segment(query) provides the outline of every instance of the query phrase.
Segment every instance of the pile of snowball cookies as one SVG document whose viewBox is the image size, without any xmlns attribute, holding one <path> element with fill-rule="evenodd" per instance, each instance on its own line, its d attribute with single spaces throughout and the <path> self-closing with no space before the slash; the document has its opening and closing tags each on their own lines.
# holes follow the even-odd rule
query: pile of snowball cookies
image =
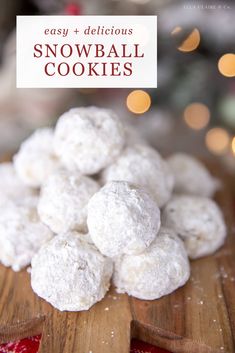
<svg viewBox="0 0 235 353">
<path fill-rule="evenodd" d="M 199 161 L 189 155 L 177 153 L 164 160 L 157 151 L 148 145 L 146 141 L 135 137 L 131 129 L 124 126 L 113 111 L 95 107 L 74 108 L 66 112 L 59 118 L 54 130 L 50 128 L 42 128 L 34 132 L 21 146 L 12 163 L 0 163 L 0 260 L 3 265 L 8 266 L 17 271 L 31 265 L 31 283 L 33 291 L 60 310 L 77 311 L 86 310 L 104 297 L 109 288 L 111 279 L 118 293 L 125 293 L 138 298 L 148 300 L 157 299 L 170 293 L 186 283 L 190 275 L 190 266 L 188 258 L 194 259 L 211 254 L 223 245 L 226 234 L 226 228 L 221 211 L 211 198 L 220 185 Z"/>
</svg>

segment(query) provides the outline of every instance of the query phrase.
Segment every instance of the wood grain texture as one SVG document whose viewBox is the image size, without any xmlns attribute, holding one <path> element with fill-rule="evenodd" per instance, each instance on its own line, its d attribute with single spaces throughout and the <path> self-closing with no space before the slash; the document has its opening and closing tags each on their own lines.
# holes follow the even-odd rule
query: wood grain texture
<svg viewBox="0 0 235 353">
<path fill-rule="evenodd" d="M 167 296 L 155 301 L 143 301 L 123 295 L 116 294 L 113 289 L 107 294 L 104 300 L 94 306 L 87 312 L 74 313 L 60 312 L 34 294 L 30 286 L 30 275 L 25 271 L 16 273 L 0 265 L 0 342 L 43 332 L 39 353 L 129 353 L 130 337 L 135 337 L 169 350 L 173 352 L 189 353 L 235 353 L 235 252 L 234 219 L 228 183 L 228 179 L 224 178 L 225 188 L 217 195 L 217 200 L 224 212 L 229 234 L 225 246 L 214 255 L 191 262 L 192 268 L 191 279 L 184 287 Z M 214 173 L 218 168 L 214 168 Z"/>
</svg>

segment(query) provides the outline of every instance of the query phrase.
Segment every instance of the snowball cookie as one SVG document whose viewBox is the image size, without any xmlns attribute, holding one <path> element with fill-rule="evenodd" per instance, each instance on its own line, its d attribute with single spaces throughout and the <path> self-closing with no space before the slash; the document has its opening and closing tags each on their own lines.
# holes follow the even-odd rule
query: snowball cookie
<svg viewBox="0 0 235 353">
<path fill-rule="evenodd" d="M 157 299 L 172 292 L 182 285 L 184 285 L 189 278 L 190 272 L 190 267 L 186 251 L 183 243 L 172 230 L 165 228 L 161 228 L 159 234 L 151 245 L 142 253 L 138 255 L 126 255 L 119 257 L 115 263 L 114 278 L 113 280 L 118 292 L 122 293 L 126 293 L 140 299 L 151 300 Z"/>
<path fill-rule="evenodd" d="M 33 187 L 40 187 L 50 174 L 59 167 L 59 162 L 53 151 L 53 130 L 49 128 L 44 128 L 37 130 L 27 139 L 22 143 L 18 153 L 14 157 L 14 163 L 16 171 L 21 180 L 27 185 Z"/>
<path fill-rule="evenodd" d="M 63 114 L 58 120 L 55 131 L 54 144 L 55 150 L 58 155 L 66 167 L 70 169 L 75 167 L 83 174 L 95 174 L 112 162 L 120 153 L 124 144 L 124 129 L 115 113 L 110 110 L 93 107 L 86 108 L 74 108 Z"/>
<path fill-rule="evenodd" d="M 8 162 L 4 163 L 0 163 L 0 204 L 3 200 L 4 203 L 4 199 L 8 198 L 13 199 L 19 199 L 34 194 L 35 192 L 34 190 L 26 186 L 22 182 L 17 175 L 15 171 L 14 167 L 12 163 L 6 163 Z"/>
<path fill-rule="evenodd" d="M 207 198 L 196 196 L 183 195 L 179 196 L 175 196 L 166 206 L 164 210 L 162 220 L 163 224 L 174 229 L 179 236 L 183 239 L 187 251 L 190 258 L 194 259 L 211 254 L 217 250 L 224 242 L 226 235 L 226 228 L 222 214 L 218 206 L 213 200 Z"/>
<path fill-rule="evenodd" d="M 145 250 L 151 243 L 157 235 L 160 225 L 160 212 L 156 203 L 144 189 L 140 189 L 125 181 L 114 181 L 108 183 L 91 198 L 88 204 L 88 217 L 87 222 L 90 235 L 95 245 L 104 255 L 112 257 L 123 254 L 138 254 Z"/>
<path fill-rule="evenodd" d="M 85 232 L 87 231 L 86 218 L 87 220 L 87 205 L 89 200 L 94 193 L 98 191 L 99 187 L 98 183 L 92 179 L 86 176 L 84 176 L 78 173 L 63 170 L 59 170 L 52 174 L 42 186 L 38 206 L 38 212 L 43 223 L 47 225 L 56 233 L 65 232 L 69 230 L 75 230 Z"/>
<path fill-rule="evenodd" d="M 134 146 L 130 146 L 125 149 L 122 155 L 118 158 L 116 162 L 108 167 L 102 172 L 101 179 L 102 183 L 113 180 L 125 180 L 145 188 L 152 196 L 161 208 L 171 197 L 173 186 L 173 176 L 168 167 L 157 151 L 150 147 L 145 145 L 136 145 Z"/>
<path fill-rule="evenodd" d="M 76 311 L 88 310 L 93 305 L 104 297 L 110 285 L 110 280 L 113 268 L 112 261 L 99 253 L 97 249 L 86 241 L 82 241 L 80 236 L 79 238 L 74 231 L 66 234 L 58 235 L 45 245 L 40 250 L 34 257 L 32 261 L 31 280 L 31 284 L 34 292 L 49 302 L 59 310 Z"/>
<path fill-rule="evenodd" d="M 37 197 L 30 197 L 23 200 L 7 200 L 0 208 L 0 260 L 4 266 L 11 267 L 14 271 L 18 271 L 26 266 L 30 264 L 32 257 L 44 243 L 52 238 L 53 234 L 46 225 L 42 224 L 39 219 L 36 208 L 37 201 Z"/>
<path fill-rule="evenodd" d="M 176 153 L 168 158 L 168 163 L 171 170 L 175 178 L 175 186 L 174 190 L 178 193 L 198 195 L 199 196 L 212 197 L 215 192 L 219 187 L 220 185 L 219 181 L 211 176 L 209 172 L 203 164 L 192 156 L 182 153 Z"/>
</svg>

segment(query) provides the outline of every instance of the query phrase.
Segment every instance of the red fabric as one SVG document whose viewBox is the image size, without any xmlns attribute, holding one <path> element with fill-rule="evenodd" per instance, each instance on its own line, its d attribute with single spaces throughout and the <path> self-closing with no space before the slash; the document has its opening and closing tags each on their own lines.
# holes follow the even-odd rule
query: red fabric
<svg viewBox="0 0 235 353">
<path fill-rule="evenodd" d="M 131 352 L 129 353 L 171 353 L 164 349 L 153 346 L 147 343 L 145 343 L 136 339 L 133 339 L 131 343 Z"/>
<path fill-rule="evenodd" d="M 38 336 L 31 337 L 14 342 L 10 342 L 5 344 L 1 344 L 0 347 L 0 353 L 34 353 L 38 352 L 41 336 L 42 335 L 36 335 Z"/>
<path fill-rule="evenodd" d="M 41 336 L 42 335 L 37 335 L 39 336 L 30 337 L 19 341 L 2 344 L 0 346 L 0 353 L 36 353 L 38 352 Z M 166 350 L 152 346 L 152 345 L 145 343 L 135 339 L 133 339 L 131 343 L 131 352 L 129 353 L 169 353 Z"/>
</svg>

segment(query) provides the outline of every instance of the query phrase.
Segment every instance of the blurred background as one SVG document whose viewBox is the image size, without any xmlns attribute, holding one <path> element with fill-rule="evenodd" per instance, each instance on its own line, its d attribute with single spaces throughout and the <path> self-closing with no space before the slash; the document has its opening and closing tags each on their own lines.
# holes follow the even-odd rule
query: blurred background
<svg viewBox="0 0 235 353">
<path fill-rule="evenodd" d="M 223 167 L 235 174 L 235 11 L 234 0 L 218 1 L 142 0 L 0 0 L 1 9 L 0 14 L 0 154 L 16 150 L 22 140 L 38 127 L 54 124 L 60 114 L 71 107 L 76 106 L 96 105 L 113 108 L 126 123 L 133 127 L 134 138 L 138 138 L 139 134 L 166 155 L 175 151 L 183 151 L 195 154 L 203 158 L 217 158 Z M 113 89 L 15 89 L 15 29 L 16 15 L 42 15 L 44 14 L 89 15 L 158 15 L 158 88 L 149 90 Z"/>
</svg>

